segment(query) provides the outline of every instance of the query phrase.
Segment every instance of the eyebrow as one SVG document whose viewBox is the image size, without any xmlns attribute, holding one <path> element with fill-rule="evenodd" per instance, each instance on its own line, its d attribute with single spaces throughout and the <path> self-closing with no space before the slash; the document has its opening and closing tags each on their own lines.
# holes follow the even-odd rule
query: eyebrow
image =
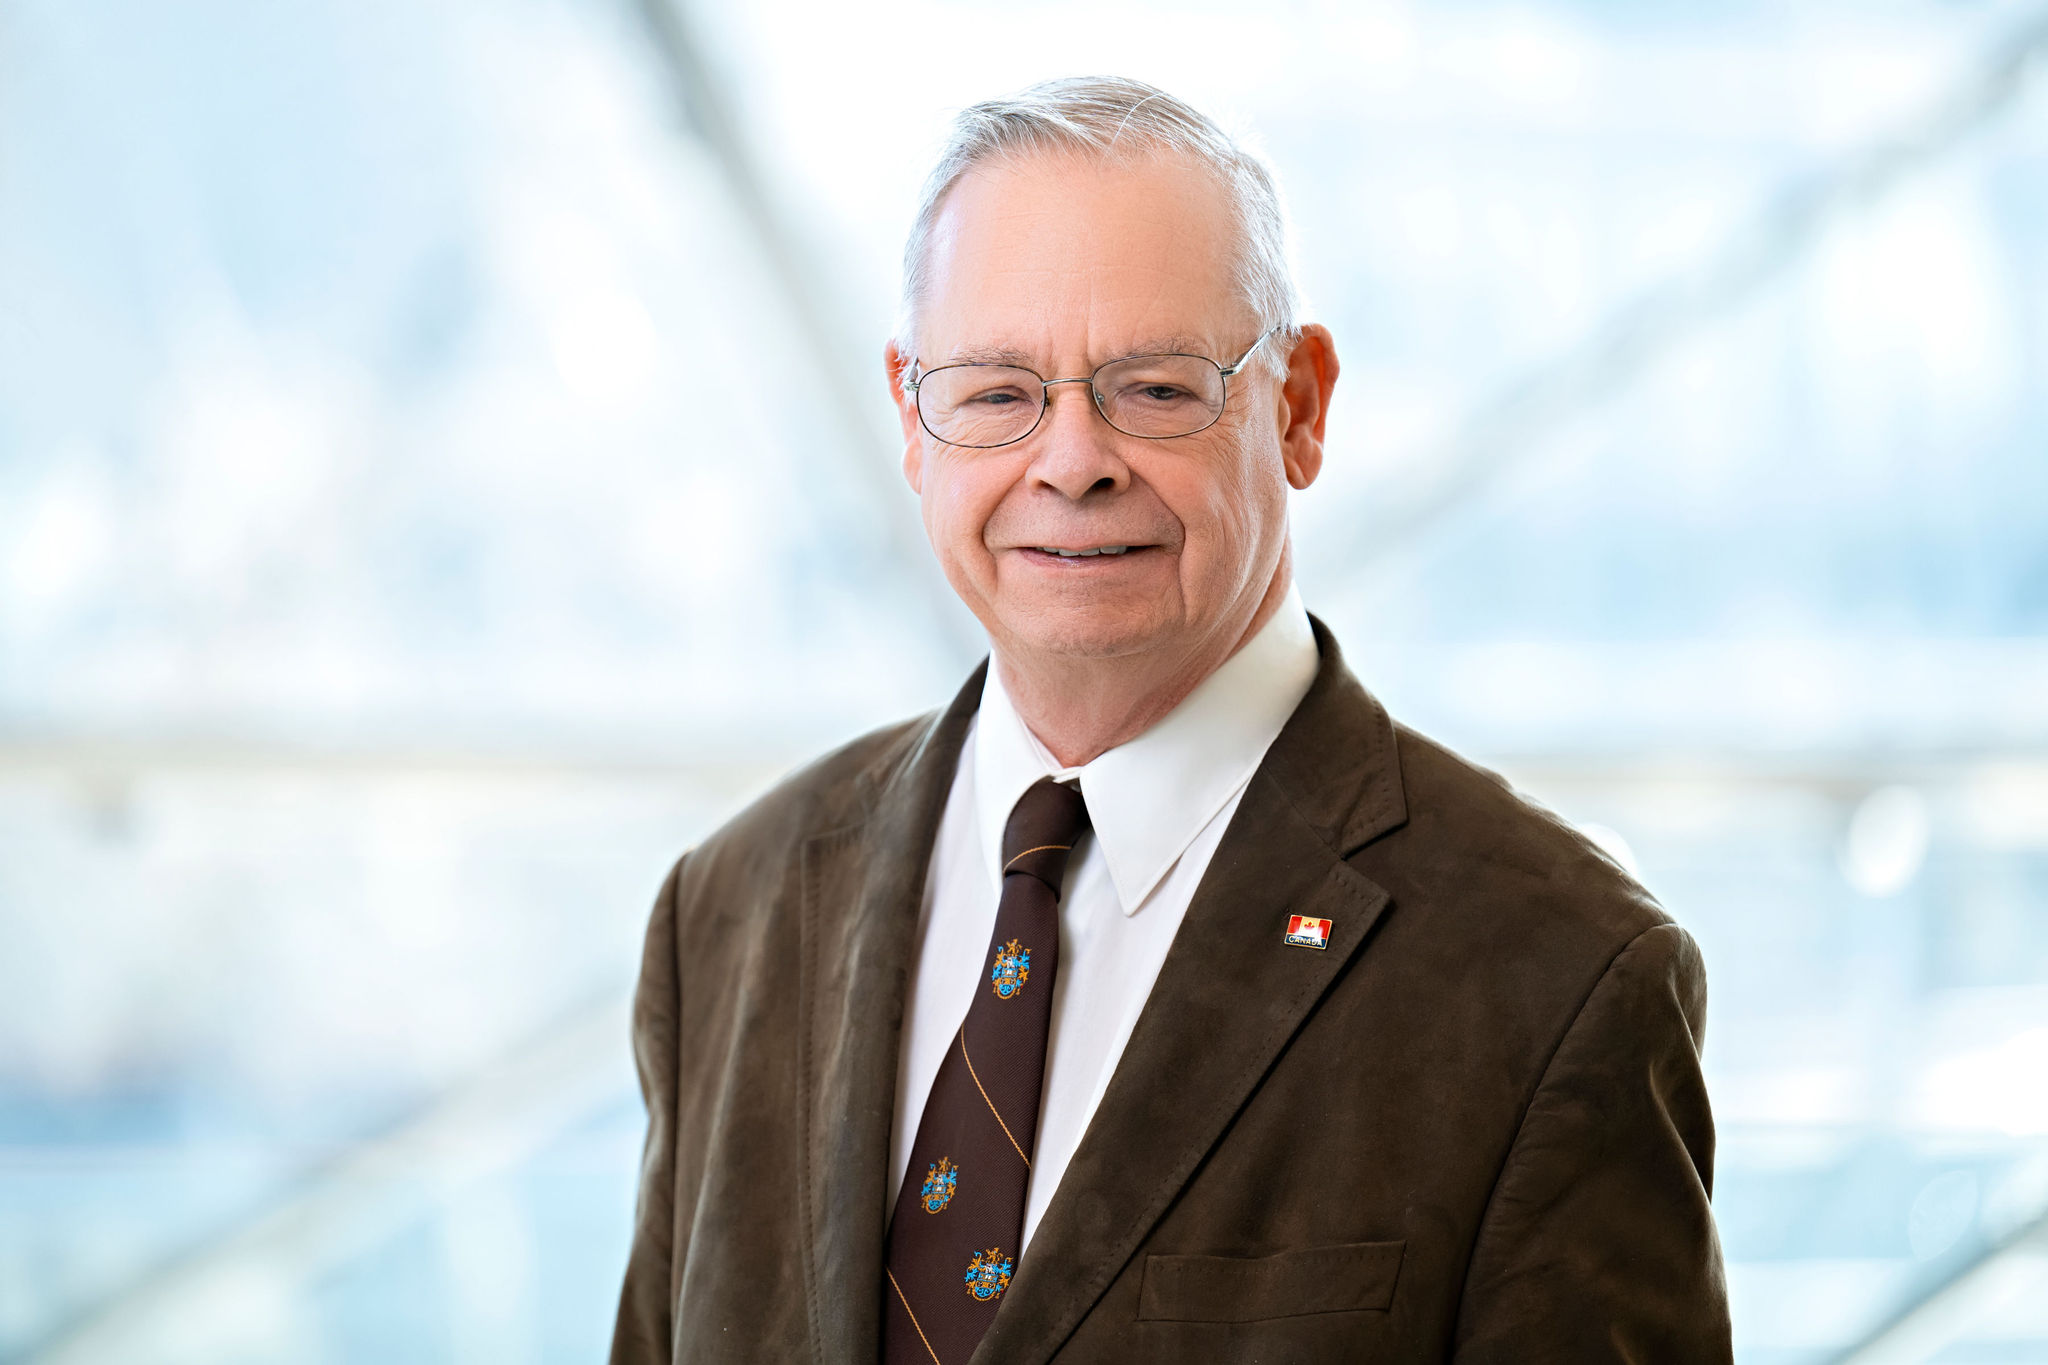
<svg viewBox="0 0 2048 1365">
<path fill-rule="evenodd" d="M 1007 365 L 1030 369 L 1035 360 L 1025 352 L 1011 348 L 997 347 L 974 347 L 956 351 L 944 361 L 942 365 L 977 364 Z"/>
<path fill-rule="evenodd" d="M 954 352 L 939 365 L 981 364 L 1013 366 L 1037 372 L 1037 358 L 1023 350 L 1002 346 L 968 347 Z M 1129 347 L 1098 361 L 1097 365 L 1135 356 L 1173 354 L 1206 355 L 1201 341 L 1183 333 L 1141 339 Z"/>
</svg>

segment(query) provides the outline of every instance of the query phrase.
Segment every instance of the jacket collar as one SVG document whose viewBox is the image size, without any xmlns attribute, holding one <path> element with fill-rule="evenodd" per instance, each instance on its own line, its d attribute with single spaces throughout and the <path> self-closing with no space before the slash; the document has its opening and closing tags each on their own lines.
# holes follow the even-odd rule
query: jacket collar
<svg viewBox="0 0 2048 1365">
<path fill-rule="evenodd" d="M 1272 778 L 1341 858 L 1407 820 L 1392 718 L 1352 673 L 1328 625 L 1310 613 L 1307 618 L 1319 658 L 1314 678 L 1260 764 L 1260 773 Z M 989 661 L 984 657 L 945 709 L 930 716 L 907 751 L 886 752 L 860 777 L 861 803 L 870 818 L 930 812 L 932 817 L 923 840 L 927 857 L 963 741 L 970 731 L 988 684 Z"/>
<path fill-rule="evenodd" d="M 1321 660 L 1317 678 L 1271 749 L 1262 768 L 1305 821 L 1319 833 L 1336 856 L 1345 859 L 1375 839 L 1406 822 L 1407 811 L 1393 724 L 1387 712 L 1350 671 L 1327 625 L 1310 616 Z"/>
</svg>

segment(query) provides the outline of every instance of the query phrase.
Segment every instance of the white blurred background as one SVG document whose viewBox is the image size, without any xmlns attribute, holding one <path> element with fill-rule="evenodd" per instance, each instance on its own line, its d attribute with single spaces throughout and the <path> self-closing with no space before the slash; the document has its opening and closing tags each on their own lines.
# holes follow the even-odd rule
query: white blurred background
<svg viewBox="0 0 2048 1365">
<path fill-rule="evenodd" d="M 795 762 L 866 727 L 944 701 L 980 650 L 929 561 L 894 461 L 880 360 L 912 198 L 952 109 L 1052 74 L 1129 73 L 1184 95 L 1267 151 L 1293 204 L 1305 288 L 1344 357 L 1325 479 L 1295 502 L 1303 593 L 1394 713 L 1505 772 L 1631 864 L 1705 946 L 1713 991 L 1706 1057 L 1722 1135 L 1716 1196 L 1743 1364 L 2048 1361 L 2048 58 L 2048 8 L 1983 0 L 1694 5 L 1581 0 L 1252 4 L 685 4 L 678 0 L 14 0 L 0 10 L 0 1361 L 569 1363 L 603 1356 L 623 1261 L 641 1127 L 623 1015 L 650 898 L 674 855 Z"/>
</svg>

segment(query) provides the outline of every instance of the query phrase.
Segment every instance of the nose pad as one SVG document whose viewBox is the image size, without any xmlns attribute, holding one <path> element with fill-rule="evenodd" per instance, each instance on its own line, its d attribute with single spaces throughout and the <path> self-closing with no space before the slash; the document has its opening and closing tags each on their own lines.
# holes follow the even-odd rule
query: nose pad
<svg viewBox="0 0 2048 1365">
<path fill-rule="evenodd" d="M 1103 409 L 1101 399 L 1089 379 L 1066 379 L 1046 382 L 1041 424 L 1057 427 L 1055 405 L 1058 396 L 1052 391 L 1056 386 L 1080 384 L 1085 388 L 1097 417 L 1106 425 L 1106 413 Z M 1082 428 L 1088 429 L 1083 439 L 1091 440 L 1102 433 L 1094 429 L 1095 424 L 1082 417 Z M 1081 433 L 1069 432 L 1068 439 Z"/>
<path fill-rule="evenodd" d="M 1045 381 L 1044 408 L 1041 421 L 1050 414 L 1055 397 L 1051 390 L 1057 386 L 1078 384 L 1084 386 L 1097 413 L 1107 422 L 1106 410 L 1102 395 L 1089 378 L 1076 378 Z"/>
</svg>

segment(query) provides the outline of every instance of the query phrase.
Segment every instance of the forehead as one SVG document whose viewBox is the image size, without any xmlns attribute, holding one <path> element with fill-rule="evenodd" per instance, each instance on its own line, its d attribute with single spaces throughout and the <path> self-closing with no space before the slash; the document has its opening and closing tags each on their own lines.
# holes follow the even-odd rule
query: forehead
<svg viewBox="0 0 2048 1365">
<path fill-rule="evenodd" d="M 1120 163 L 1064 154 L 1046 154 L 977 167 L 955 184 L 934 223 L 929 248 L 926 291 L 918 311 L 919 352 L 929 366 L 973 352 L 1007 351 L 1062 366 L 1104 359 L 1165 338 L 1201 341 L 1205 351 L 1224 344 L 1252 323 L 1237 277 L 1237 233 L 1227 190 L 1209 170 L 1181 156 L 1158 156 Z"/>
</svg>

